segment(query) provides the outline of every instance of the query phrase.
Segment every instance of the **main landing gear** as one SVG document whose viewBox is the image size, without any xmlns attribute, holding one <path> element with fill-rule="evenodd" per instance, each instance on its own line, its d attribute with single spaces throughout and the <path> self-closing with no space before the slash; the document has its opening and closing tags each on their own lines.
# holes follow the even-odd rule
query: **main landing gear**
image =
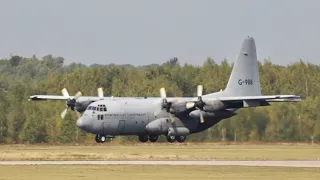
<svg viewBox="0 0 320 180">
<path fill-rule="evenodd" d="M 166 138 L 168 142 L 172 143 L 176 141 L 176 140 L 181 143 L 185 142 L 186 138 L 186 136 L 169 136 L 169 134 Z"/>
<path fill-rule="evenodd" d="M 148 136 L 146 135 L 142 135 L 140 136 L 139 137 L 139 141 L 142 142 L 148 142 L 146 141 L 150 140 L 150 142 L 157 142 L 157 141 L 159 137 L 158 135 L 152 135 Z"/>
<path fill-rule="evenodd" d="M 158 135 L 143 135 L 139 136 L 139 141 L 144 143 L 148 141 L 149 140 L 151 142 L 157 142 L 159 137 Z M 166 136 L 167 141 L 171 143 L 174 143 L 176 141 L 181 143 L 185 142 L 186 138 L 186 136 Z"/>
</svg>

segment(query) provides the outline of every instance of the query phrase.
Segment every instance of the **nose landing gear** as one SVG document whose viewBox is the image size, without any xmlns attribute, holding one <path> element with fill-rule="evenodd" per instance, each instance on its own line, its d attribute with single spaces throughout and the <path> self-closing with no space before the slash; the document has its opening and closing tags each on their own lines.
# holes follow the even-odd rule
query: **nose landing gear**
<svg viewBox="0 0 320 180">
<path fill-rule="evenodd" d="M 106 136 L 105 135 L 101 135 L 97 134 L 95 138 L 95 141 L 98 143 L 104 143 L 106 140 Z"/>
</svg>

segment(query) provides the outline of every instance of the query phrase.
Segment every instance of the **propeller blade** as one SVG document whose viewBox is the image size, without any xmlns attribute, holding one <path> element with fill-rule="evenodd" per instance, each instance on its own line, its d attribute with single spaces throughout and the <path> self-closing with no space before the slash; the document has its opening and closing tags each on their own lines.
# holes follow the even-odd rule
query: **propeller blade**
<svg viewBox="0 0 320 180">
<path fill-rule="evenodd" d="M 160 91 L 160 95 L 162 99 L 165 99 L 166 97 L 166 93 L 165 88 L 161 88 Z"/>
<path fill-rule="evenodd" d="M 66 88 L 63 88 L 61 91 L 64 97 L 66 97 L 68 100 L 70 97 L 68 91 L 67 92 Z"/>
<path fill-rule="evenodd" d="M 197 106 L 196 110 L 197 108 L 199 111 L 200 119 L 200 123 L 204 123 L 203 112 L 202 114 L 201 108 L 200 110 Z"/>
<path fill-rule="evenodd" d="M 61 117 L 64 119 L 67 113 L 68 108 L 69 107 L 65 108 L 63 112 L 61 113 Z"/>
<path fill-rule="evenodd" d="M 204 120 L 203 115 L 201 109 L 200 112 L 200 122 L 203 123 L 204 123 Z"/>
<path fill-rule="evenodd" d="M 193 102 L 187 102 L 186 104 L 186 108 L 189 109 L 194 107 L 195 103 Z"/>
<path fill-rule="evenodd" d="M 203 86 L 202 85 L 198 85 L 197 90 L 197 95 L 198 97 L 202 96 L 203 90 Z"/>
<path fill-rule="evenodd" d="M 97 89 L 98 93 L 98 97 L 101 99 L 103 99 L 104 95 L 103 96 L 103 91 L 102 87 L 101 87 Z"/>
<path fill-rule="evenodd" d="M 82 94 L 79 90 L 74 97 L 73 99 L 77 100 Z"/>
<path fill-rule="evenodd" d="M 174 123 L 174 119 L 171 113 L 169 113 L 169 118 L 170 116 L 171 123 Z"/>
</svg>

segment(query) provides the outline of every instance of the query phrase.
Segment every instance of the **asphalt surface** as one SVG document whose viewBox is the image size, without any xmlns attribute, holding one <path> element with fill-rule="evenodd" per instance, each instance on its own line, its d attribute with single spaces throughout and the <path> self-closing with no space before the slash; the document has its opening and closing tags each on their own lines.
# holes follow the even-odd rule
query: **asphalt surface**
<svg viewBox="0 0 320 180">
<path fill-rule="evenodd" d="M 262 166 L 267 167 L 265 166 L 274 167 L 320 167 L 320 161 L 0 161 L 0 166 L 3 165 L 191 165 L 222 166 Z"/>
</svg>

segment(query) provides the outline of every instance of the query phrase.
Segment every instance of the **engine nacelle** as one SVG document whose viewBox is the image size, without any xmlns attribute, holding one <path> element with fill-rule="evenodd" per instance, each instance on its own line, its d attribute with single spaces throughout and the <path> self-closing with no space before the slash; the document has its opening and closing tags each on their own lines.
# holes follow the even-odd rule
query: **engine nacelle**
<svg viewBox="0 0 320 180">
<path fill-rule="evenodd" d="M 87 108 L 92 102 L 93 101 L 84 101 L 80 102 L 75 102 L 75 107 L 71 109 L 74 110 L 72 111 L 77 110 L 79 112 L 84 112 Z"/>
<path fill-rule="evenodd" d="M 204 111 L 209 112 L 213 112 L 218 111 L 226 108 L 225 107 L 225 106 L 221 101 L 217 100 L 215 101 L 208 101 L 206 102 L 205 100 L 205 104 L 206 104 L 203 108 Z"/>
<path fill-rule="evenodd" d="M 173 113 L 174 114 L 183 112 L 187 110 L 186 103 L 187 102 L 183 102 L 179 103 L 173 103 L 170 109 L 170 113 Z"/>
<path fill-rule="evenodd" d="M 167 132 L 168 131 L 168 127 L 167 124 L 169 120 L 166 118 L 160 118 L 158 119 L 157 119 L 149 123 L 148 124 L 145 129 L 149 134 L 163 134 Z"/>
<path fill-rule="evenodd" d="M 173 127 L 175 128 L 170 127 L 168 130 L 168 135 L 171 136 L 185 136 L 189 134 L 190 134 L 190 130 L 188 128 L 184 127 Z"/>
</svg>

